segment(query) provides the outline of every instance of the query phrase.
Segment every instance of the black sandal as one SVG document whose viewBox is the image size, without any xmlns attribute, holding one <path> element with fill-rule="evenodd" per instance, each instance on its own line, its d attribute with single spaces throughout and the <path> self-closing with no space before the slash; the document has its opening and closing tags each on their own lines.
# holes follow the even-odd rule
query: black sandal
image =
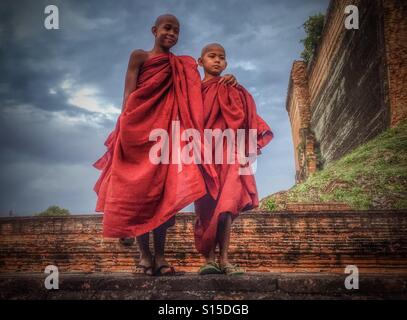
<svg viewBox="0 0 407 320">
<path fill-rule="evenodd" d="M 164 264 L 155 269 L 154 275 L 159 276 L 171 276 L 176 274 L 174 267 L 167 264 Z M 170 270 L 170 271 L 162 273 L 162 269 L 164 268 L 169 268 Z"/>
</svg>

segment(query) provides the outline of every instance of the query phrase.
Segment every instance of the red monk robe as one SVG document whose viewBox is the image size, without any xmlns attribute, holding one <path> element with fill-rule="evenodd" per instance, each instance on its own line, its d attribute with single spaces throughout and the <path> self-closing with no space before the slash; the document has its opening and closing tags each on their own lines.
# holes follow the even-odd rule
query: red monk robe
<svg viewBox="0 0 407 320">
<path fill-rule="evenodd" d="M 223 164 L 214 164 L 220 183 L 220 192 L 218 197 L 214 199 L 208 194 L 194 203 L 197 216 L 195 227 L 195 244 L 198 251 L 205 255 L 216 246 L 216 236 L 219 217 L 222 213 L 231 212 L 233 221 L 238 216 L 239 212 L 257 207 L 259 203 L 257 190 L 254 175 L 239 175 L 240 164 L 237 160 L 233 165 L 226 162 L 227 156 L 226 144 L 223 144 Z M 257 129 L 257 154 L 261 154 L 260 149 L 272 140 L 273 134 L 270 128 L 261 117 L 257 115 L 255 102 L 250 94 L 240 85 L 236 87 L 226 86 L 218 83 L 219 76 L 202 83 L 202 90 L 204 105 L 205 129 L 219 129 L 224 130 L 229 128 L 237 132 L 237 129 Z M 215 153 L 213 149 L 213 162 Z"/>
<path fill-rule="evenodd" d="M 163 53 L 147 60 L 140 69 L 136 88 L 129 96 L 124 110 L 119 117 L 115 128 L 106 139 L 107 152 L 92 165 L 102 171 L 94 189 L 98 196 L 96 211 L 103 212 L 103 236 L 118 238 L 138 236 L 150 231 L 166 222 L 173 222 L 175 213 L 204 195 L 208 192 L 216 197 L 218 190 L 218 181 L 215 170 L 211 165 L 183 164 L 173 164 L 172 158 L 178 156 L 172 154 L 172 138 L 176 139 L 171 130 L 173 121 L 180 120 L 180 134 L 186 128 L 198 129 L 203 139 L 203 111 L 201 91 L 201 83 L 195 60 L 191 57 Z M 158 142 L 149 140 L 150 131 L 158 128 L 167 130 L 169 137 L 169 164 L 153 164 L 149 158 L 150 148 Z M 181 148 L 186 144 L 181 141 Z M 208 189 L 204 186 L 207 180 Z"/>
</svg>

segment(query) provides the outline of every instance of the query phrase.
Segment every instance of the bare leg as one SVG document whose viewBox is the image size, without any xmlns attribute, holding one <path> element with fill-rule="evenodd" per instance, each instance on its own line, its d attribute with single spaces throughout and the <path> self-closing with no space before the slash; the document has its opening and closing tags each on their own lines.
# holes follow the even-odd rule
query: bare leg
<svg viewBox="0 0 407 320">
<path fill-rule="evenodd" d="M 146 233 L 142 235 L 137 237 L 137 240 L 140 252 L 140 259 L 139 264 L 140 266 L 149 267 L 153 268 L 153 262 L 152 255 L 149 248 L 149 233 Z M 154 274 L 152 269 L 148 269 L 147 271 L 146 269 L 146 274 L 150 275 Z"/>
<path fill-rule="evenodd" d="M 157 270 L 162 266 L 167 266 L 161 268 L 160 271 L 161 274 L 171 273 L 173 270 L 165 259 L 165 251 L 166 235 L 168 227 L 168 224 L 164 224 L 157 228 L 153 231 L 154 237 L 154 254 L 155 254 L 154 258 L 156 269 Z"/>
<path fill-rule="evenodd" d="M 208 254 L 209 255 L 205 255 L 204 257 L 206 261 L 206 263 L 215 262 L 215 248 L 212 248 Z"/>
<path fill-rule="evenodd" d="M 219 242 L 220 254 L 220 264 L 223 266 L 229 264 L 228 257 L 228 252 L 230 240 L 231 224 L 232 221 L 230 213 L 226 213 L 222 214 L 219 220 L 217 235 L 217 238 Z"/>
<path fill-rule="evenodd" d="M 232 221 L 232 217 L 231 213 L 227 212 L 221 216 L 218 227 L 218 237 L 220 249 L 220 262 L 221 268 L 224 273 L 228 275 L 233 275 L 242 274 L 246 272 L 239 267 L 230 263 L 228 259 L 228 254 L 230 239 L 231 227 Z"/>
</svg>

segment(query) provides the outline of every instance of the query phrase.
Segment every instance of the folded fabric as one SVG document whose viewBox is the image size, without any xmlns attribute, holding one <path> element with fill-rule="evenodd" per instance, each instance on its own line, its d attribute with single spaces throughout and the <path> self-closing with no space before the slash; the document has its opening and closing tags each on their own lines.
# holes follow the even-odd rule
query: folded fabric
<svg viewBox="0 0 407 320">
<path fill-rule="evenodd" d="M 195 202 L 195 211 L 197 215 L 194 229 L 196 249 L 202 254 L 206 254 L 215 247 L 217 230 L 219 219 L 222 213 L 230 212 L 233 220 L 238 216 L 239 212 L 257 207 L 259 203 L 257 190 L 253 170 L 242 174 L 243 165 L 238 159 L 238 154 L 237 138 L 234 138 L 234 149 L 227 148 L 227 139 L 224 139 L 220 147 L 223 154 L 222 162 L 215 165 L 220 187 L 219 195 L 215 198 L 208 194 Z M 244 129 L 245 135 L 245 156 L 249 155 L 249 129 L 257 130 L 255 138 L 255 155 L 261 153 L 261 149 L 273 139 L 273 133 L 268 125 L 257 113 L 254 100 L 248 91 L 242 86 L 233 87 L 218 83 L 219 76 L 203 83 L 202 87 L 204 110 L 205 129 L 219 129 L 223 132 L 228 129 L 233 129 L 235 133 L 239 129 Z M 227 163 L 228 156 L 233 152 L 234 161 Z M 213 144 L 212 156 L 214 161 L 216 144 Z M 246 169 L 251 170 L 250 164 Z"/>
<path fill-rule="evenodd" d="M 117 238 L 141 235 L 152 230 L 171 219 L 179 210 L 208 193 L 216 198 L 219 191 L 218 179 L 214 168 L 211 164 L 179 163 L 157 164 L 152 162 L 149 156 L 150 150 L 158 142 L 148 139 L 153 129 L 163 129 L 168 132 L 170 145 L 176 137 L 172 131 L 172 121 L 180 121 L 180 134 L 189 127 L 198 130 L 203 138 L 203 111 L 200 79 L 195 60 L 191 57 L 163 53 L 149 59 L 141 66 L 136 89 L 129 95 L 124 110 L 118 118 L 115 128 L 108 137 L 105 143 L 108 151 L 92 165 L 102 171 L 94 189 L 98 196 L 96 207 L 96 212 L 103 212 L 103 236 Z M 170 158 L 179 157 L 169 148 Z M 185 146 L 186 142 L 180 141 L 180 147 Z"/>
</svg>

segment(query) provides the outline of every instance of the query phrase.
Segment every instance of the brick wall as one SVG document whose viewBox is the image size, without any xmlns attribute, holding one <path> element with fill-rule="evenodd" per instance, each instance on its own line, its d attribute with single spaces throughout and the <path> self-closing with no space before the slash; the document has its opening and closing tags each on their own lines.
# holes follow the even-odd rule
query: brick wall
<svg viewBox="0 0 407 320">
<path fill-rule="evenodd" d="M 230 253 L 232 260 L 250 271 L 281 272 L 316 272 L 343 273 L 347 264 L 357 265 L 362 273 L 382 273 L 407 274 L 407 211 L 373 211 L 293 212 L 288 211 L 275 213 L 257 212 L 245 212 L 233 224 Z M 60 272 L 133 272 L 138 257 L 136 244 L 129 248 L 121 246 L 116 239 L 103 239 L 101 235 L 102 215 L 89 215 L 85 216 L 51 217 L 0 218 L 0 272 L 43 272 L 45 267 L 50 264 L 58 266 Z M 194 213 L 181 213 L 177 218 L 177 223 L 168 233 L 167 255 L 170 262 L 174 263 L 178 270 L 196 272 L 203 261 L 194 248 L 193 237 Z"/>
<path fill-rule="evenodd" d="M 387 68 L 388 84 L 390 108 L 390 116 L 391 126 L 395 126 L 402 120 L 407 118 L 407 31 L 407 2 L 403 0 L 383 0 L 384 22 L 384 34 Z"/>
<path fill-rule="evenodd" d="M 295 147 L 294 153 L 295 157 L 296 175 L 296 182 L 301 182 L 308 176 L 316 171 L 315 139 L 310 127 L 310 105 L 308 83 L 306 71 L 306 64 L 302 61 L 295 61 L 291 71 L 289 89 L 292 93 L 287 99 L 286 108 L 290 119 L 292 131 L 293 143 Z"/>
</svg>

